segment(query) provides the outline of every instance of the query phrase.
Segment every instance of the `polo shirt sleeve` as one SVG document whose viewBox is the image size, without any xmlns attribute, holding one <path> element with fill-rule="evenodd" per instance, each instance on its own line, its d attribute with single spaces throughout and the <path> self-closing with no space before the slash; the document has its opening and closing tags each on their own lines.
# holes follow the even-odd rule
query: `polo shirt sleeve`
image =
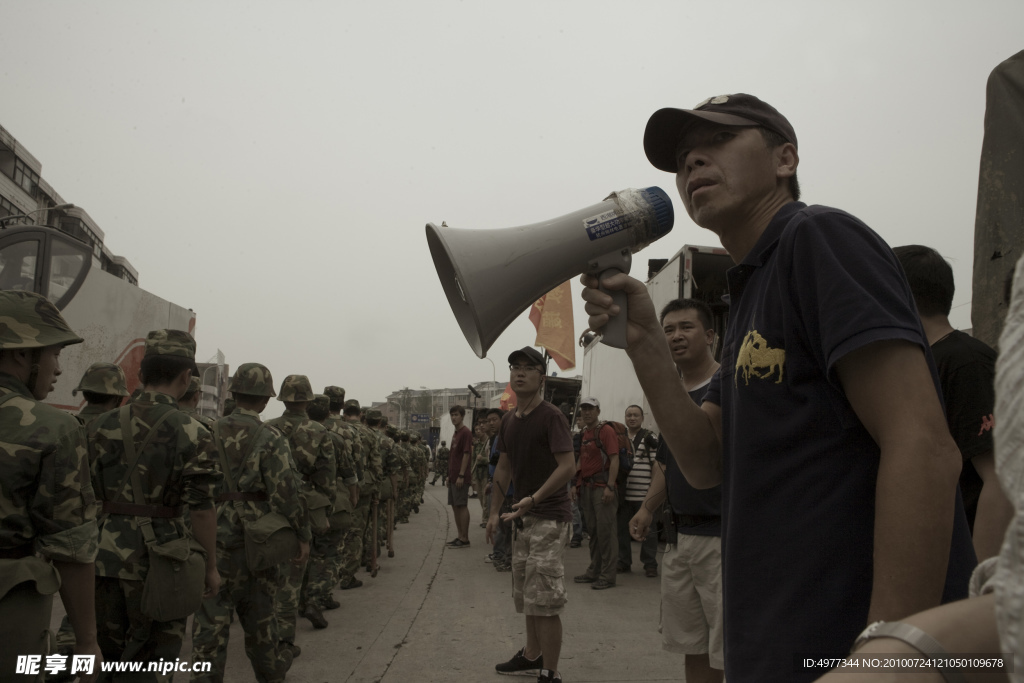
<svg viewBox="0 0 1024 683">
<path fill-rule="evenodd" d="M 918 345 L 925 351 L 927 347 L 912 296 L 896 257 L 882 238 L 856 218 L 839 210 L 816 206 L 805 209 L 787 227 L 780 239 L 777 257 L 781 266 L 780 271 L 789 274 L 788 295 L 793 297 L 799 316 L 793 322 L 805 328 L 806 336 L 816 348 L 809 349 L 827 371 L 828 380 L 838 387 L 835 365 L 844 355 L 877 341 L 902 339 Z M 718 386 L 714 381 L 706 399 L 713 400 Z"/>
</svg>

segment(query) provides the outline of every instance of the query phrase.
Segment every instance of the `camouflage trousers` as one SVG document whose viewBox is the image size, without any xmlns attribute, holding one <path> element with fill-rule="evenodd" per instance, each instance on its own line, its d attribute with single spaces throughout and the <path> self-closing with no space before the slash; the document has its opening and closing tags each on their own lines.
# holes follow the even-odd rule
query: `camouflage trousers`
<svg viewBox="0 0 1024 683">
<path fill-rule="evenodd" d="M 296 625 L 304 581 L 309 564 L 308 560 L 299 566 L 289 560 L 278 566 L 278 579 L 275 603 L 275 611 L 279 640 L 295 644 Z M 310 551 L 312 557 L 312 543 Z"/>
<path fill-rule="evenodd" d="M 95 584 L 95 606 L 98 642 L 105 661 L 112 662 L 121 661 L 148 662 L 160 660 L 173 661 L 179 657 L 187 619 L 164 622 L 156 622 L 142 614 L 141 607 L 143 581 L 97 576 Z M 145 671 L 141 672 L 100 673 L 99 681 L 136 682 L 171 681 L 171 675 Z"/>
<path fill-rule="evenodd" d="M 358 569 L 362 554 L 363 537 L 365 521 L 365 516 L 360 518 L 356 511 L 336 513 L 332 519 L 332 528 L 336 527 L 341 532 L 341 538 L 336 559 L 337 563 L 333 569 L 336 582 L 345 585 L 354 578 L 355 573 Z"/>
<path fill-rule="evenodd" d="M 218 595 L 206 599 L 194 617 L 192 632 L 192 663 L 212 661 L 211 671 L 207 673 L 192 673 L 191 682 L 220 683 L 224 676 L 232 614 L 236 611 L 245 635 L 245 651 L 252 665 L 256 680 L 262 683 L 277 683 L 284 680 L 286 668 L 277 655 L 278 636 L 274 610 L 274 598 L 277 587 L 277 568 L 254 573 L 248 570 L 244 546 L 230 549 L 217 546 L 217 561 L 222 583 Z"/>
<path fill-rule="evenodd" d="M 398 488 L 395 497 L 395 521 L 403 521 L 408 522 L 408 518 L 411 508 L 408 503 L 408 499 L 410 488 L 409 482 L 403 482 L 400 477 Z"/>
<path fill-rule="evenodd" d="M 351 536 L 359 538 L 349 546 L 346 538 L 343 554 L 343 562 L 341 574 L 341 580 L 356 573 L 360 566 L 367 564 L 372 544 L 372 534 L 369 519 L 372 507 L 370 498 L 361 496 L 358 504 L 352 514 L 353 526 L 355 530 Z"/>
<path fill-rule="evenodd" d="M 310 558 L 303 593 L 302 604 L 310 603 L 321 607 L 331 598 L 338 579 L 338 570 L 341 564 L 341 547 L 344 540 L 344 530 L 335 526 L 335 520 L 340 520 L 340 515 L 349 517 L 348 513 L 335 513 L 330 519 L 331 527 L 327 532 L 313 535 L 310 552 Z"/>
</svg>

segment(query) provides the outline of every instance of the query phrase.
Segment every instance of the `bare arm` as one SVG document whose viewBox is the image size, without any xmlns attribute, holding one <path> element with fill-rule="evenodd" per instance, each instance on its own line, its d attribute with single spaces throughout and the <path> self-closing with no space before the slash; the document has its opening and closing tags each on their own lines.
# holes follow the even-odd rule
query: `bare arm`
<svg viewBox="0 0 1024 683">
<path fill-rule="evenodd" d="M 868 622 L 897 620 L 940 603 L 946 574 L 953 526 L 955 494 L 960 467 L 960 454 L 947 428 L 938 395 L 921 348 L 907 341 L 874 342 L 845 356 L 837 364 L 838 378 L 855 413 L 881 450 L 876 487 L 874 547 L 874 579 Z"/>
<path fill-rule="evenodd" d="M 654 462 L 651 470 L 652 478 L 651 483 L 639 510 L 630 521 L 629 527 L 631 536 L 640 542 L 646 538 L 650 526 L 653 520 L 653 512 L 663 504 L 667 498 L 667 487 L 665 473 L 665 467 L 659 462 Z"/>
<path fill-rule="evenodd" d="M 919 628 L 939 642 L 950 655 L 996 655 L 1001 649 L 995 618 L 993 593 L 984 596 L 943 605 L 901 620 Z M 883 673 L 873 672 L 853 673 L 839 669 L 817 680 L 823 683 L 945 683 L 945 679 L 939 673 L 908 669 L 903 671 Z M 879 638 L 869 641 L 856 651 L 859 655 L 878 654 L 920 656 L 919 652 L 902 641 L 890 638 Z M 1004 673 L 994 673 L 976 670 L 962 672 L 969 683 L 984 683 L 1008 680 Z"/>
<path fill-rule="evenodd" d="M 80 678 L 85 683 L 95 681 L 99 673 L 102 656 L 97 640 L 97 629 L 95 613 L 95 567 L 93 563 L 84 564 L 80 563 L 53 561 L 54 566 L 61 575 L 60 595 L 75 634 L 75 654 L 96 656 L 96 660 L 93 674 Z"/>
<path fill-rule="evenodd" d="M 505 499 L 505 493 L 508 489 L 511 473 L 507 453 L 501 452 L 492 479 L 493 483 L 491 493 L 491 509 L 485 532 L 485 541 L 489 544 L 493 544 L 499 521 L 499 514 Z"/>
<path fill-rule="evenodd" d="M 977 509 L 973 530 L 973 538 L 975 550 L 979 562 L 999 554 L 1007 528 L 1013 517 L 1014 511 L 1002 488 L 995 471 L 994 455 L 991 451 L 974 457 L 971 461 L 983 482 Z"/>
<path fill-rule="evenodd" d="M 210 597 L 217 594 L 221 580 L 217 568 L 216 536 L 217 518 L 216 505 L 203 510 L 190 510 L 190 517 L 194 536 L 207 553 L 206 562 L 206 587 L 203 596 Z"/>
<path fill-rule="evenodd" d="M 666 340 L 652 302 L 642 282 L 623 274 L 603 279 L 602 284 L 612 290 L 624 289 L 628 296 L 627 352 L 662 435 L 689 483 L 696 488 L 709 488 L 721 483 L 721 439 L 720 412 L 703 410 L 694 403 L 681 383 Z M 611 316 L 618 314 L 618 307 L 613 305 L 610 297 L 596 288 L 598 283 L 596 276 L 583 276 L 582 282 L 585 286 L 581 297 L 587 302 L 588 324 L 593 329 L 601 329 Z"/>
</svg>

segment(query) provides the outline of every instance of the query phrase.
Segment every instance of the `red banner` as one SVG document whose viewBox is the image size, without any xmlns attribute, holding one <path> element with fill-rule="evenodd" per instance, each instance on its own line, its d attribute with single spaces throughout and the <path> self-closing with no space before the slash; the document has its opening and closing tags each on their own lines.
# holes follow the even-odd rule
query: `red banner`
<svg viewBox="0 0 1024 683">
<path fill-rule="evenodd" d="M 535 345 L 545 348 L 548 354 L 562 371 L 575 367 L 575 350 L 576 340 L 574 325 L 570 283 L 565 282 L 538 299 L 531 308 L 529 317 L 537 330 Z"/>
<path fill-rule="evenodd" d="M 500 406 L 501 410 L 506 411 L 513 409 L 517 406 L 517 397 L 512 388 L 510 383 L 507 383 L 506 387 L 503 392 L 500 398 Z"/>
</svg>

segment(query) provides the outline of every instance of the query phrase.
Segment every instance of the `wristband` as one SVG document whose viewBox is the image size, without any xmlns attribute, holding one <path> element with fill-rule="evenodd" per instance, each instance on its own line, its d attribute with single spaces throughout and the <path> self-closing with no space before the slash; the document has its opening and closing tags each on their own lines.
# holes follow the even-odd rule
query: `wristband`
<svg viewBox="0 0 1024 683">
<path fill-rule="evenodd" d="M 870 640 L 877 638 L 891 638 L 902 641 L 930 658 L 940 660 L 934 664 L 934 670 L 942 675 L 948 683 L 966 683 L 966 679 L 959 669 L 940 665 L 941 661 L 949 655 L 939 642 L 922 630 L 912 625 L 900 622 L 891 622 L 877 621 L 868 626 L 858 637 L 854 644 L 853 651 Z"/>
</svg>

